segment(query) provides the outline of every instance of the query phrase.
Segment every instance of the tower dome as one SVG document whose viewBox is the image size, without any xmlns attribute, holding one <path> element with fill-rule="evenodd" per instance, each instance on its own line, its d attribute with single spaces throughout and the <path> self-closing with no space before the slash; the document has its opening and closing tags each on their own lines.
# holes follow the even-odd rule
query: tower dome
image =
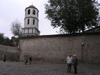
<svg viewBox="0 0 100 75">
<path fill-rule="evenodd" d="M 25 36 L 37 36 L 41 33 L 40 32 L 38 29 L 38 22 L 39 22 L 38 18 L 39 14 L 38 16 L 39 11 L 35 6 L 31 5 L 30 6 L 25 8 L 25 13 L 24 24 L 24 28 L 22 28 L 22 35 Z"/>
<path fill-rule="evenodd" d="M 31 5 L 27 7 L 26 8 L 25 10 L 29 8 L 34 8 L 38 10 L 35 6 Z"/>
</svg>

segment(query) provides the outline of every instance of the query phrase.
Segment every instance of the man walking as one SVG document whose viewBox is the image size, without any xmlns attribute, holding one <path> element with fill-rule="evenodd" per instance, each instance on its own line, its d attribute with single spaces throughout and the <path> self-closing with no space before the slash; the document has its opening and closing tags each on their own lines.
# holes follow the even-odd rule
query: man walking
<svg viewBox="0 0 100 75">
<path fill-rule="evenodd" d="M 68 73 L 72 72 L 71 71 L 72 63 L 72 57 L 70 53 L 69 56 L 68 55 L 66 59 L 68 66 Z"/>
</svg>

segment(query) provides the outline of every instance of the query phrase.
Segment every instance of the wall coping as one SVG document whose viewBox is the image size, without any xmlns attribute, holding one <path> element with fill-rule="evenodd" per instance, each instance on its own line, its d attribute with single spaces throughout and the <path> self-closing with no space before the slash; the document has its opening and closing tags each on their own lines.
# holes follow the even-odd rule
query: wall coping
<svg viewBox="0 0 100 75">
<path fill-rule="evenodd" d="M 0 46 L 2 46 L 11 48 L 15 48 L 17 50 L 19 49 L 16 47 L 8 46 L 0 44 Z"/>
<path fill-rule="evenodd" d="M 94 32 L 90 33 L 80 33 L 68 34 L 62 34 L 50 35 L 46 35 L 34 36 L 30 36 L 20 37 L 20 39 L 26 39 L 39 38 L 44 38 L 57 37 L 68 37 L 75 36 L 79 36 L 88 35 L 86 36 L 91 35 L 100 35 L 100 32 Z"/>
</svg>

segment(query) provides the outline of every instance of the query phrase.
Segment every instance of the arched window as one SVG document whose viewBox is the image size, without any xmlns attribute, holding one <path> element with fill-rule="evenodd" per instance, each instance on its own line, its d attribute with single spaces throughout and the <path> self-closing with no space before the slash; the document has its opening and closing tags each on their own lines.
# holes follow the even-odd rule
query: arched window
<svg viewBox="0 0 100 75">
<path fill-rule="evenodd" d="M 35 10 L 33 10 L 33 14 L 35 15 Z"/>
<path fill-rule="evenodd" d="M 28 11 L 28 14 L 30 14 L 30 8 Z"/>
<path fill-rule="evenodd" d="M 33 18 L 33 26 L 35 24 L 35 20 Z"/>
<path fill-rule="evenodd" d="M 28 18 L 27 24 L 29 25 L 29 20 Z"/>
</svg>

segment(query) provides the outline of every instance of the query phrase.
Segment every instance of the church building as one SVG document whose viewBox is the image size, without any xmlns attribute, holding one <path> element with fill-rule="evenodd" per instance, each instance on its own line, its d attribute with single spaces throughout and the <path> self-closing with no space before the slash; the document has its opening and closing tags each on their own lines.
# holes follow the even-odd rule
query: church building
<svg viewBox="0 0 100 75">
<path fill-rule="evenodd" d="M 40 35 L 40 31 L 38 30 L 39 20 L 38 21 L 39 13 L 38 15 L 39 11 L 35 6 L 31 5 L 28 7 L 26 7 L 25 12 L 24 24 L 24 28 L 22 28 L 22 36 L 36 36 Z"/>
<path fill-rule="evenodd" d="M 19 41 L 20 57 L 20 61 L 24 61 L 25 57 L 30 58 L 28 57 L 32 57 L 32 59 L 35 63 L 35 61 L 42 62 L 47 62 L 54 63 L 52 62 L 59 63 L 66 63 L 66 61 L 65 60 L 69 53 L 73 54 L 72 55 L 76 54 L 79 61 L 89 62 L 93 62 L 100 63 L 100 32 L 98 32 L 100 29 L 100 27 L 95 28 L 91 30 L 89 30 L 83 33 L 69 34 L 50 35 L 43 35 L 39 36 L 40 34 L 39 27 L 38 29 L 39 23 L 39 19 L 38 21 L 39 14 L 38 16 L 39 11 L 35 6 L 31 5 L 28 7 L 26 7 L 25 11 L 24 28 L 22 28 L 22 36 Z"/>
</svg>

